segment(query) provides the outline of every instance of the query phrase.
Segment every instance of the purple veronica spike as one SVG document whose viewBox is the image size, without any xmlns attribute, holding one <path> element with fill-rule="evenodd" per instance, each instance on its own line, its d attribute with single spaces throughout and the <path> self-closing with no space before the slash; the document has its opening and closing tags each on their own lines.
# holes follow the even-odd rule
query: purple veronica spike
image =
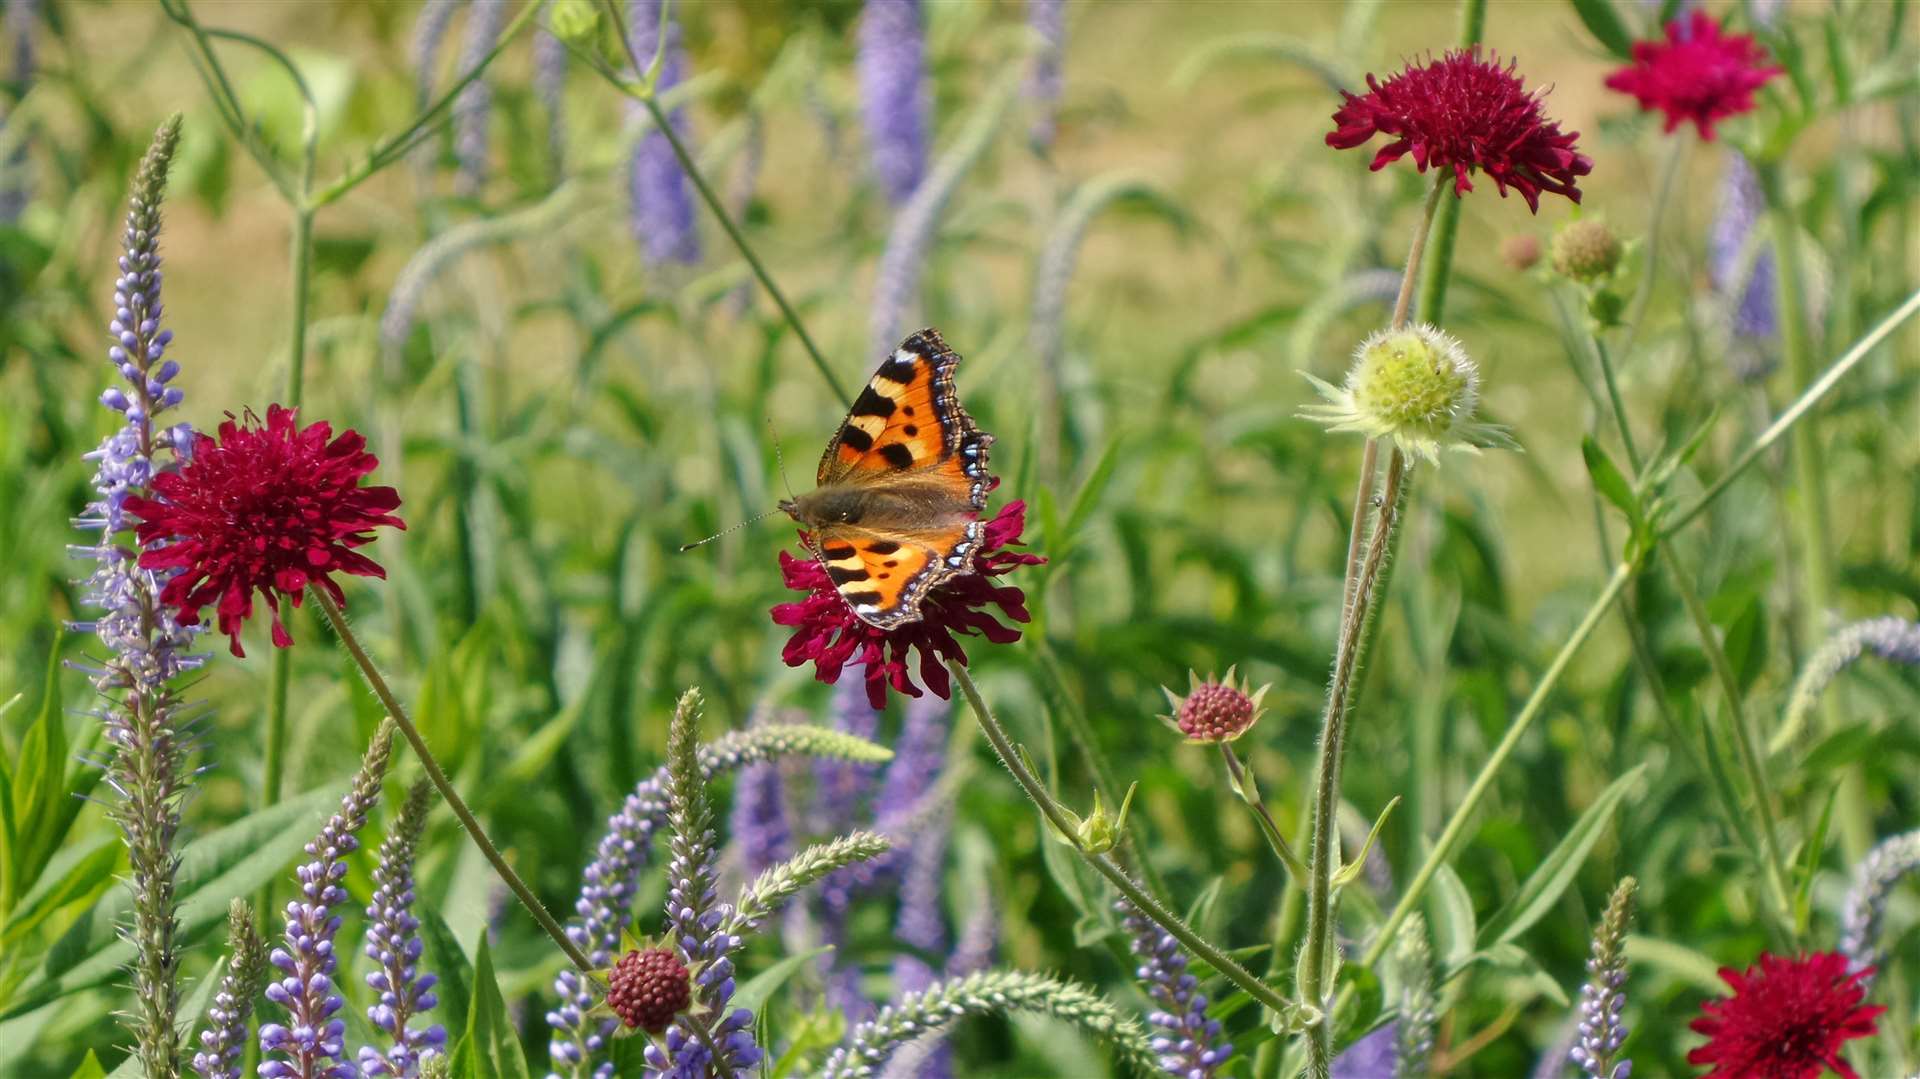
<svg viewBox="0 0 1920 1079">
<path fill-rule="evenodd" d="M 297 869 L 302 895 L 286 904 L 284 946 L 272 950 L 269 961 L 286 976 L 266 987 L 266 998 L 289 1011 L 289 1022 L 263 1025 L 259 1035 L 262 1055 L 276 1058 L 262 1061 L 258 1074 L 265 1079 L 351 1079 L 356 1071 L 343 1060 L 346 1023 L 337 1015 L 345 1004 L 333 981 L 336 965 L 334 939 L 342 920 L 333 910 L 349 897 L 341 884 L 348 870 L 345 858 L 360 846 L 357 835 L 379 795 L 391 748 L 394 725 L 387 720 L 376 733 L 340 809 L 305 848 L 312 860 Z"/>
<path fill-rule="evenodd" d="M 1878 844 L 1859 865 L 1844 903 L 1839 951 L 1847 958 L 1849 973 L 1865 972 L 1858 981 L 1864 988 L 1871 985 L 1875 969 L 1884 958 L 1879 947 L 1880 930 L 1887 902 L 1893 888 L 1901 879 L 1920 870 L 1920 830 L 1892 837 Z"/>
<path fill-rule="evenodd" d="M 1637 883 L 1630 876 L 1620 881 L 1594 934 L 1592 954 L 1587 964 L 1588 980 L 1582 987 L 1579 1009 L 1578 1039 L 1567 1054 L 1592 1079 L 1628 1079 L 1632 1070 L 1631 1061 L 1617 1057 L 1629 1033 L 1621 1014 L 1625 1003 L 1626 963 L 1624 945 Z"/>
<path fill-rule="evenodd" d="M 654 835 L 667 819 L 667 769 L 663 767 L 639 783 L 608 822 L 593 859 L 584 870 L 581 890 L 575 904 L 576 920 L 566 928 L 570 939 L 601 969 L 612 965 L 621 930 L 631 919 L 639 875 L 649 859 Z M 595 1002 L 592 988 L 570 967 L 556 976 L 554 987 L 560 1003 L 545 1016 L 554 1033 L 549 1045 L 553 1070 L 548 1079 L 583 1076 L 605 1050 L 618 1021 L 594 1019 L 588 1015 Z M 764 726 L 728 735 L 701 749 L 698 760 L 706 777 L 790 755 L 857 757 L 868 750 L 829 732 L 794 726 Z M 612 1063 L 599 1064 L 596 1075 L 612 1076 Z"/>
<path fill-rule="evenodd" d="M 665 133 L 651 128 L 641 139 L 632 156 L 629 173 L 633 229 L 649 265 L 696 264 L 701 257 L 693 196 L 687 177 Z M 663 50 L 661 39 L 661 0 L 628 0 L 628 30 L 634 55 L 644 64 L 650 64 L 657 51 L 661 55 L 655 91 L 663 92 L 684 80 L 686 64 L 677 23 L 669 16 Z M 684 109 L 674 109 L 667 115 L 674 131 L 684 144 L 689 140 L 689 126 Z M 644 106 L 634 103 L 633 113 L 645 114 Z"/>
<path fill-rule="evenodd" d="M 413 866 L 417 845 L 426 823 L 432 792 L 431 784 L 423 779 L 412 788 L 400 815 L 380 849 L 374 876 L 375 888 L 367 910 L 369 926 L 363 951 L 379 966 L 365 976 L 367 983 L 379 996 L 367 1010 L 368 1021 L 387 1038 L 385 1051 L 372 1045 L 360 1047 L 358 1058 L 363 1076 L 416 1076 L 424 1058 L 443 1051 L 447 1034 L 440 1024 L 414 1028 L 410 1021 L 435 1007 L 437 976 L 417 970 L 424 945 L 419 935 L 419 919 L 411 911 L 415 900 Z"/>
<path fill-rule="evenodd" d="M 752 1014 L 745 1009 L 728 1009 L 735 990 L 731 955 L 743 941 L 727 928 L 735 908 L 718 901 L 715 838 L 695 741 L 701 699 L 692 689 L 683 696 L 668 731 L 669 883 L 665 912 L 671 941 L 693 977 L 698 1017 L 684 1014 L 670 1027 L 664 1044 L 652 1043 L 644 1054 L 650 1073 L 671 1079 L 704 1079 L 712 1070 L 729 1077 L 747 1075 L 762 1055 L 752 1036 Z M 709 1017 L 723 1017 L 709 1029 L 719 1060 L 688 1024 L 710 1022 Z"/>
<path fill-rule="evenodd" d="M 192 1068 L 205 1079 L 240 1079 L 243 1058 L 254 1002 L 264 985 L 267 963 L 265 944 L 258 933 L 251 907 L 236 897 L 229 906 L 229 963 L 206 1014 L 206 1027 L 199 1035 L 200 1050 L 193 1055 Z"/>
<path fill-rule="evenodd" d="M 158 596 L 171 573 L 140 570 L 137 551 L 120 545 L 127 497 L 150 494 L 153 476 L 174 467 L 190 446 L 189 431 L 158 426 L 155 419 L 181 402 L 181 390 L 170 385 L 179 365 L 162 357 L 173 334 L 159 328 L 163 312 L 158 244 L 163 193 L 181 125 L 177 116 L 160 127 L 134 178 L 115 287 L 109 358 L 126 387 L 107 389 L 100 400 L 124 419 L 88 459 L 96 462 L 95 497 L 74 525 L 99 534 L 95 545 L 70 547 L 72 555 L 94 559 L 97 565 L 85 582 L 84 602 L 101 612 L 91 621 L 72 623 L 71 629 L 97 634 L 107 653 L 100 666 L 84 668 L 106 701 L 100 712 L 111 748 L 104 767 L 116 798 L 108 807 L 128 846 L 134 913 L 131 934 L 138 955 L 132 971 L 139 1008 L 127 1018 L 147 1074 L 177 1076 L 181 1061 L 177 1038 L 178 972 L 176 877 L 179 859 L 175 845 L 189 745 L 181 730 L 180 703 L 169 682 L 205 659 L 188 653 L 196 629 L 180 626 Z"/>
<path fill-rule="evenodd" d="M 455 154 L 459 166 L 455 186 L 457 193 L 469 197 L 477 196 L 485 185 L 489 160 L 489 123 L 491 119 L 493 95 L 488 77 L 484 75 L 465 85 L 455 100 L 452 111 Z M 463 75 L 482 64 L 498 43 L 507 12 L 507 0 L 470 0 L 460 67 Z"/>
<path fill-rule="evenodd" d="M 1052 147 L 1056 135 L 1058 109 L 1064 86 L 1063 67 L 1065 44 L 1065 0 L 1026 0 L 1026 23 L 1040 44 L 1028 77 L 1026 92 L 1038 112 L 1030 130 L 1030 142 L 1042 152 Z"/>
<path fill-rule="evenodd" d="M 1331 1062 L 1330 1079 L 1390 1079 L 1398 1074 L 1398 1021 L 1390 1021 L 1352 1043 Z"/>
<path fill-rule="evenodd" d="M 866 0 L 858 32 L 858 72 L 874 172 L 891 203 L 899 205 L 905 202 L 922 180 L 927 170 L 931 100 L 927 77 L 922 13 L 918 0 Z"/>
<path fill-rule="evenodd" d="M 433 102 L 440 50 L 453 17 L 463 0 L 426 0 L 421 9 L 410 40 L 409 53 L 416 80 L 416 109 L 423 111 Z"/>
<path fill-rule="evenodd" d="M 1144 991 L 1160 1008 L 1149 1016 L 1149 1022 L 1161 1032 L 1150 1042 L 1167 1074 L 1195 1079 L 1210 1079 L 1233 1052 L 1231 1044 L 1221 1041 L 1221 1023 L 1206 1016 L 1207 998 L 1198 992 L 1198 980 L 1187 971 L 1187 960 L 1175 939 L 1124 901 L 1115 903 L 1130 938 L 1130 947 L 1142 963 L 1136 972 Z"/>
<path fill-rule="evenodd" d="M 1709 235 L 1709 276 L 1716 290 L 1727 296 L 1737 296 L 1731 316 L 1737 376 L 1745 379 L 1761 378 L 1774 367 L 1778 328 L 1774 256 L 1760 217 L 1764 209 L 1764 197 L 1752 165 L 1739 152 L 1730 150 L 1721 182 L 1718 212 Z"/>
<path fill-rule="evenodd" d="M 792 834 L 785 807 L 784 786 L 778 764 L 771 762 L 752 766 L 742 772 L 736 784 L 728 833 L 739 850 L 742 874 L 751 878 L 781 861 L 792 852 Z"/>
</svg>

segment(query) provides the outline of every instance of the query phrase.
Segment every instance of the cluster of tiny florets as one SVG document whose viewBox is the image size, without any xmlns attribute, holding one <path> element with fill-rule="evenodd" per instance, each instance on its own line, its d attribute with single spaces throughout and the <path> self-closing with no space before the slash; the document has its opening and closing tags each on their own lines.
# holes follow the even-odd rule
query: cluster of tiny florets
<svg viewBox="0 0 1920 1079">
<path fill-rule="evenodd" d="M 1163 688 L 1173 713 L 1161 718 L 1193 743 L 1214 743 L 1229 742 L 1245 734 L 1263 713 L 1261 703 L 1269 687 L 1252 690 L 1236 681 L 1234 669 L 1230 668 L 1224 677 L 1216 679 L 1211 675 L 1204 681 L 1190 671 L 1190 692 L 1183 697 Z"/>
<path fill-rule="evenodd" d="M 607 1003 L 627 1026 L 656 1034 L 663 1032 L 669 1023 L 691 1003 L 691 984 L 689 972 L 672 950 L 658 947 L 628 951 L 610 973 Z"/>
</svg>

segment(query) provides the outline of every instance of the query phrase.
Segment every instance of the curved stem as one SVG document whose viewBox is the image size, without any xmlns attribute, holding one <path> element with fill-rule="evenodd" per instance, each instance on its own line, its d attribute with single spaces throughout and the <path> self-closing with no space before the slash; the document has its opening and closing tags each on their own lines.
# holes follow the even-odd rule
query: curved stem
<svg viewBox="0 0 1920 1079">
<path fill-rule="evenodd" d="M 578 970 L 590 974 L 594 968 L 584 953 L 571 941 L 559 923 L 503 857 L 445 773 L 418 730 L 359 641 L 338 606 L 321 590 L 311 587 L 310 594 L 381 703 L 414 750 L 428 776 L 494 870 Z"/>
<path fill-rule="evenodd" d="M 1191 952 L 1277 1015 L 1294 1015 L 1298 1008 L 1224 952 L 1203 938 L 1131 878 L 1109 854 L 1089 854 L 1076 846 L 1074 850 L 1145 916 L 1159 925 Z M 1075 826 L 1062 807 L 1023 762 L 1009 735 L 984 701 L 965 667 L 949 660 L 946 667 L 967 700 L 980 727 L 1000 760 L 1051 825 L 1063 835 L 1075 835 Z"/>
<path fill-rule="evenodd" d="M 1464 835 L 1473 815 L 1491 787 L 1493 781 L 1539 713 L 1573 657 L 1583 645 L 1635 573 L 1634 567 L 1625 562 L 1616 565 L 1608 582 L 1542 676 L 1531 695 L 1485 763 L 1443 831 L 1359 962 L 1369 967 L 1380 960 L 1396 938 L 1398 930 L 1419 903 L 1440 866 L 1447 862 Z"/>
<path fill-rule="evenodd" d="M 649 80 L 643 85 L 614 83 L 642 104 L 651 115 L 658 130 L 665 136 L 686 174 L 707 206 L 798 338 L 811 361 L 834 394 L 849 408 L 853 401 L 841 385 L 793 306 L 776 283 L 691 155 L 660 104 Z M 636 73 L 650 72 L 651 64 L 642 62 L 635 52 L 617 4 L 605 0 L 604 6 Z"/>
<path fill-rule="evenodd" d="M 1629 310 L 1621 351 L 1623 355 L 1630 355 L 1652 295 L 1657 275 L 1660 233 L 1665 214 L 1672 199 L 1673 188 L 1690 142 L 1686 137 L 1668 138 L 1669 149 L 1663 161 L 1648 225 L 1646 263 Z"/>
</svg>

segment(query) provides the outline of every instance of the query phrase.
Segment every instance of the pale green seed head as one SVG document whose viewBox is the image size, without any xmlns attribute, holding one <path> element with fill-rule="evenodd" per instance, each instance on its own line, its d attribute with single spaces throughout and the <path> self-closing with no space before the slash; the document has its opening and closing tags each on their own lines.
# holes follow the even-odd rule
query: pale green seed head
<svg viewBox="0 0 1920 1079">
<path fill-rule="evenodd" d="M 1584 283 L 1593 283 L 1609 276 L 1618 268 L 1623 254 L 1622 243 L 1603 219 L 1583 218 L 1567 223 L 1553 238 L 1551 249 L 1552 264 L 1555 271 L 1572 280 Z"/>
<path fill-rule="evenodd" d="M 1382 432 L 1421 442 L 1446 442 L 1458 418 L 1470 417 L 1478 401 L 1478 372 L 1457 341 L 1430 327 L 1417 327 L 1377 335 L 1363 344 L 1348 382 L 1355 409 Z"/>
</svg>

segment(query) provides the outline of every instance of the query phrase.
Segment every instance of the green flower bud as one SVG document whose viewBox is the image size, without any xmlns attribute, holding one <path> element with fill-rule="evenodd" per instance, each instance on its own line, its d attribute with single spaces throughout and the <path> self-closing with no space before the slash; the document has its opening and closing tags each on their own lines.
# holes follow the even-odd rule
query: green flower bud
<svg viewBox="0 0 1920 1079">
<path fill-rule="evenodd" d="M 592 0 L 555 0 L 550 9 L 548 27 L 557 39 L 572 47 L 590 51 L 598 48 L 600 32 L 600 12 Z"/>
<path fill-rule="evenodd" d="M 1556 272 L 1574 281 L 1591 284 L 1610 276 L 1619 266 L 1623 252 L 1622 244 L 1605 222 L 1598 218 L 1581 218 L 1568 223 L 1554 237 L 1551 248 L 1552 265 Z"/>
<path fill-rule="evenodd" d="M 1473 420 L 1479 397 L 1479 371 L 1459 341 L 1433 326 L 1423 325 L 1376 333 L 1362 343 L 1342 388 L 1307 375 L 1327 403 L 1306 408 L 1302 415 L 1326 423 L 1332 431 L 1358 431 L 1372 438 L 1391 438 L 1404 453 L 1437 463 L 1440 450 L 1513 445 L 1503 428 Z"/>
</svg>

